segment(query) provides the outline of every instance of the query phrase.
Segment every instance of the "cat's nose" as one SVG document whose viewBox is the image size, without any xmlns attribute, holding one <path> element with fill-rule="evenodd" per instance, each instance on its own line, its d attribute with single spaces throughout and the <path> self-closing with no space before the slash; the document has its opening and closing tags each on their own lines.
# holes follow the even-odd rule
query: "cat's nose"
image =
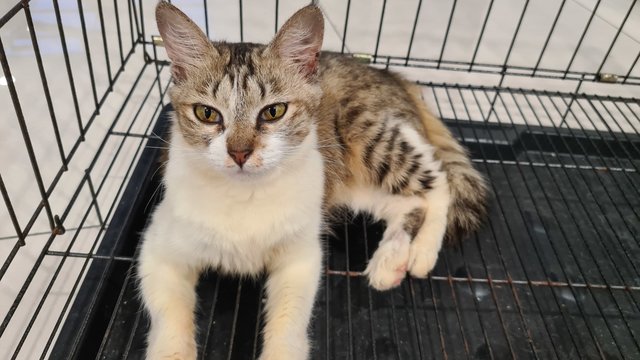
<svg viewBox="0 0 640 360">
<path fill-rule="evenodd" d="M 254 149 L 248 149 L 238 150 L 228 149 L 228 153 L 230 156 L 239 167 L 242 168 L 244 164 L 252 153 Z"/>
</svg>

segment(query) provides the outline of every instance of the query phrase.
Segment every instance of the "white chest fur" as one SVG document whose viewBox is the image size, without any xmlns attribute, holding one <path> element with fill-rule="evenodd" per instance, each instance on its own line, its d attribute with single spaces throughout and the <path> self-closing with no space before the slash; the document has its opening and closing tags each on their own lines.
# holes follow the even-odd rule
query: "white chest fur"
<svg viewBox="0 0 640 360">
<path fill-rule="evenodd" d="M 295 241 L 310 231 L 318 233 L 321 222 L 321 207 L 324 180 L 322 158 L 318 151 L 312 148 L 303 159 L 297 159 L 295 164 L 277 174 L 257 181 L 232 181 L 226 177 L 214 176 L 205 171 L 196 169 L 188 161 L 170 161 L 166 173 L 166 195 L 156 211 L 151 225 L 145 235 L 145 241 L 156 242 L 156 251 L 161 251 L 167 256 L 177 257 L 198 267 L 218 267 L 224 271 L 243 273 L 255 273 L 261 270 L 271 249 L 283 241 Z"/>
</svg>

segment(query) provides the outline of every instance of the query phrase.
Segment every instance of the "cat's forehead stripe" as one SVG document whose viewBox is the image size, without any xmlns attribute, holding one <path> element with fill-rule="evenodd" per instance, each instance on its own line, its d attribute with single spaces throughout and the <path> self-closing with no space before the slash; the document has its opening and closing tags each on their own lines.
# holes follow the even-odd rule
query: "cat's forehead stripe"
<svg viewBox="0 0 640 360">
<path fill-rule="evenodd" d="M 231 85 L 231 90 L 228 101 L 229 101 L 229 106 L 231 109 L 235 109 L 236 105 L 239 103 L 238 98 L 239 94 L 238 93 L 237 85 L 238 79 L 235 75 L 230 77 Z"/>
<path fill-rule="evenodd" d="M 248 80 L 248 78 L 252 75 L 250 75 L 248 70 L 246 71 L 245 71 L 242 77 L 242 85 L 241 87 L 243 92 L 245 93 L 247 92 Z"/>
<path fill-rule="evenodd" d="M 218 90 L 220 85 L 220 81 L 216 81 L 214 80 L 212 84 L 212 93 L 213 97 L 216 97 L 217 95 Z"/>
<path fill-rule="evenodd" d="M 222 81 L 228 81 L 229 86 L 234 96 L 240 98 L 248 92 L 251 81 L 255 83 L 260 93 L 260 97 L 264 98 L 269 91 L 256 75 L 256 63 L 255 54 L 260 52 L 260 46 L 253 44 L 237 44 L 219 43 L 218 46 L 223 49 L 222 51 L 226 58 L 226 62 L 224 66 L 224 76 Z M 213 83 L 212 88 L 213 97 L 217 95 L 220 83 Z"/>
<path fill-rule="evenodd" d="M 255 67 L 254 60 L 252 55 L 255 49 L 256 49 L 255 45 L 247 44 L 233 44 L 228 46 L 228 53 L 229 55 L 225 71 L 228 72 L 237 72 L 241 68 L 246 68 L 251 76 L 255 74 Z"/>
</svg>

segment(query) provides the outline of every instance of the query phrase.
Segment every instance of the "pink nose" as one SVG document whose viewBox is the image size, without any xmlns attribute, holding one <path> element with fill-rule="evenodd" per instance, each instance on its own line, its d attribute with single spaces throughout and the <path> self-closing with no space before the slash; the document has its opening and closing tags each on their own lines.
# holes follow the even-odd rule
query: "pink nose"
<svg viewBox="0 0 640 360">
<path fill-rule="evenodd" d="M 250 149 L 236 150 L 228 149 L 228 153 L 230 156 L 239 167 L 242 168 L 244 164 L 252 153 L 254 149 Z"/>
</svg>

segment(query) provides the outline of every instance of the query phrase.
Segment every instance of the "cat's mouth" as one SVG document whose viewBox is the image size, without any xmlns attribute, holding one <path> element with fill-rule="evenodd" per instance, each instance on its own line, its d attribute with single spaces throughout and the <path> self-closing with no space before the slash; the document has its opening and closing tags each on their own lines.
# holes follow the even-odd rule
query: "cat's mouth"
<svg viewBox="0 0 640 360">
<path fill-rule="evenodd" d="M 260 156 L 256 154 L 256 158 L 251 158 L 240 167 L 236 162 L 232 166 L 228 160 L 225 165 L 225 172 L 229 175 L 234 178 L 241 179 L 245 179 L 258 178 L 266 175 L 272 173 L 272 170 L 277 167 L 270 166 L 264 162 Z"/>
<path fill-rule="evenodd" d="M 253 171 L 247 170 L 245 168 L 241 168 L 237 167 L 233 172 L 233 173 L 238 175 L 241 176 L 249 176 L 253 173 L 251 172 Z"/>
<path fill-rule="evenodd" d="M 270 171 L 264 168 L 248 167 L 240 167 L 236 166 L 235 168 L 228 168 L 226 172 L 231 177 L 235 180 L 244 180 L 255 179 L 265 175 Z"/>
<path fill-rule="evenodd" d="M 221 165 L 218 161 L 213 161 L 215 169 L 226 176 L 231 180 L 238 181 L 257 179 L 272 175 L 283 165 L 282 162 L 266 161 L 263 158 L 261 154 L 254 154 L 246 161 L 242 161 L 242 166 L 239 165 L 238 162 L 233 160 L 230 156 L 224 159 L 224 161 Z"/>
</svg>

